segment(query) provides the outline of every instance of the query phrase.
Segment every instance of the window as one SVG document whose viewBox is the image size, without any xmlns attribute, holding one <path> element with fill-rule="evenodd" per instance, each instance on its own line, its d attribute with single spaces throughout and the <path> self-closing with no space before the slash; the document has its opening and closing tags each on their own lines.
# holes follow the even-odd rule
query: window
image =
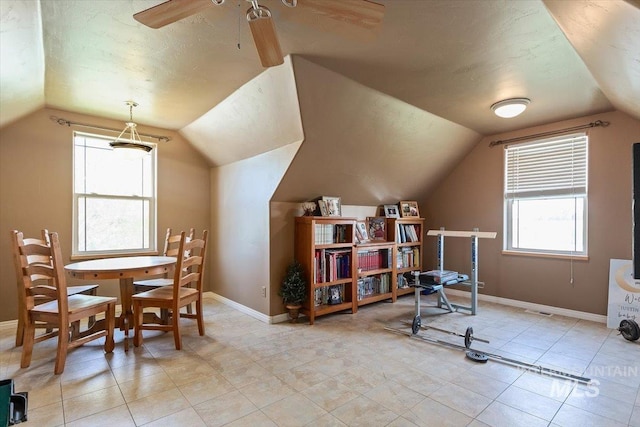
<svg viewBox="0 0 640 427">
<path fill-rule="evenodd" d="M 510 146 L 505 149 L 505 249 L 509 251 L 532 252 L 561 255 L 587 255 L 587 135 L 580 134 Z"/>
<path fill-rule="evenodd" d="M 124 149 L 113 150 L 109 145 L 113 138 L 74 132 L 74 204 L 73 255 L 99 255 L 155 252 L 156 184 L 156 150 L 147 153 Z"/>
</svg>

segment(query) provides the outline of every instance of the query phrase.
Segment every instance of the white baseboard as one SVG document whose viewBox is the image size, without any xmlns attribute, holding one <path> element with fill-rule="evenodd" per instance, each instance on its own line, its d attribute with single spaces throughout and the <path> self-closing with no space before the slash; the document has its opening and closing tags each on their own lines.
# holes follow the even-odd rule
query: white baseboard
<svg viewBox="0 0 640 427">
<path fill-rule="evenodd" d="M 556 307 L 482 294 L 478 294 L 478 299 L 484 301 L 515 307 L 541 312 L 548 313 L 606 324 L 607 320 L 607 316 Z M 263 322 L 270 324 L 285 322 L 290 321 L 287 313 L 271 316 L 266 315 L 213 292 L 205 292 L 204 297 L 209 296 L 218 301 L 252 317 Z M 469 297 L 469 292 L 455 289 L 447 289 L 446 294 L 454 296 Z M 0 329 L 13 328 L 17 328 L 17 320 L 0 321 Z"/>
<path fill-rule="evenodd" d="M 237 310 L 265 323 L 272 324 L 284 322 L 290 320 L 287 313 L 280 314 L 275 316 L 269 316 L 250 308 L 236 302 L 213 292 L 205 292 L 206 295 L 210 295 L 214 299 Z"/>
<path fill-rule="evenodd" d="M 478 293 L 478 300 L 496 303 L 503 305 L 521 308 L 528 310 L 558 315 L 606 324 L 608 316 L 591 313 L 556 307 L 528 302 L 482 294 Z M 446 295 L 460 296 L 469 298 L 470 292 L 456 289 L 446 289 Z"/>
</svg>

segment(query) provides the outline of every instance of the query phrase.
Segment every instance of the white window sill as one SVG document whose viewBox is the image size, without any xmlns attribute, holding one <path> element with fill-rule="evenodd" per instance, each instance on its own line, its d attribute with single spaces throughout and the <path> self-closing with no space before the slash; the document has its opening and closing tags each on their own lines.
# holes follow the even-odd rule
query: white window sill
<svg viewBox="0 0 640 427">
<path fill-rule="evenodd" d="M 523 251 L 503 250 L 501 254 L 506 255 L 520 256 L 531 257 L 545 258 L 556 259 L 561 259 L 583 261 L 589 261 L 589 255 L 581 255 L 553 254 L 549 253 L 529 252 Z"/>
</svg>

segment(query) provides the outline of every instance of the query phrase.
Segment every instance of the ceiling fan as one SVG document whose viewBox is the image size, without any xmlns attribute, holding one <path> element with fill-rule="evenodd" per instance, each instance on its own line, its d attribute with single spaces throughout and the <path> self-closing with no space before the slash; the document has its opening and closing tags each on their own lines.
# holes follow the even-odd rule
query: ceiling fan
<svg viewBox="0 0 640 427">
<path fill-rule="evenodd" d="M 381 24 L 384 13 L 384 5 L 367 0 L 281 0 L 284 5 L 301 9 L 301 13 L 312 13 L 322 17 L 336 20 L 368 30 L 374 30 Z M 270 10 L 266 7 L 259 4 L 259 0 L 245 0 L 251 4 L 246 16 L 262 65 L 268 67 L 283 64 L 283 57 Z M 213 5 L 222 5 L 226 0 L 168 0 L 155 6 L 137 13 L 133 15 L 134 19 L 147 26 L 156 29 L 203 11 Z"/>
</svg>

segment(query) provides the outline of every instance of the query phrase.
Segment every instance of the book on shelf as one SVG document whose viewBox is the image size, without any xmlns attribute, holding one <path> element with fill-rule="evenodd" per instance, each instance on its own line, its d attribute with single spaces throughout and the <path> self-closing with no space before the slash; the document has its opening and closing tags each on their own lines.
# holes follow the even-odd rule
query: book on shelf
<svg viewBox="0 0 640 427">
<path fill-rule="evenodd" d="M 381 294 L 389 293 L 391 288 L 391 277 L 390 273 L 384 273 L 379 275 L 363 277 L 358 279 L 357 284 L 357 300 L 360 301 L 368 297 Z"/>
<path fill-rule="evenodd" d="M 351 237 L 348 232 L 349 230 L 347 224 L 331 224 L 315 223 L 315 237 L 314 242 L 316 245 L 340 243 L 350 243 Z"/>
<path fill-rule="evenodd" d="M 341 285 L 337 285 L 325 286 L 315 289 L 314 294 L 314 305 L 317 307 L 323 305 L 331 305 L 340 304 L 345 302 L 345 287 L 342 283 Z"/>
<path fill-rule="evenodd" d="M 399 289 L 405 289 L 410 287 L 409 281 L 407 279 L 404 275 L 404 274 L 401 273 L 397 275 L 397 285 Z"/>
<path fill-rule="evenodd" d="M 406 224 L 396 223 L 396 243 L 403 243 L 420 242 L 420 225 L 414 224 Z"/>
<path fill-rule="evenodd" d="M 357 252 L 358 268 L 360 272 L 363 272 L 373 270 L 391 268 L 392 250 L 388 249 L 372 249 L 370 250 L 360 250 Z"/>
<path fill-rule="evenodd" d="M 314 255 L 314 271 L 315 283 L 324 283 L 351 277 L 351 249 L 316 249 Z"/>
<path fill-rule="evenodd" d="M 396 264 L 397 268 L 408 268 L 419 267 L 420 259 L 420 247 L 402 247 L 397 251 L 397 255 Z"/>
</svg>

